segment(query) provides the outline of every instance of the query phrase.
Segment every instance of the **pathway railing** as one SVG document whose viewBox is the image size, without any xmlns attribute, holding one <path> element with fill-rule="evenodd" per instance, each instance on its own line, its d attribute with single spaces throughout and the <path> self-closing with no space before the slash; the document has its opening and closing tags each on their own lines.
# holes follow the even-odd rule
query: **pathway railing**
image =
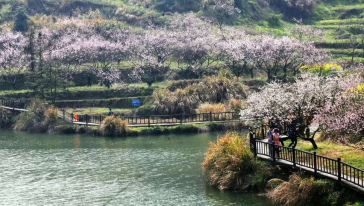
<svg viewBox="0 0 364 206">
<path fill-rule="evenodd" d="M 240 120 L 240 114 L 233 112 L 223 112 L 219 113 L 209 113 L 187 114 L 163 115 L 153 115 L 135 116 L 131 116 L 115 115 L 127 121 L 129 125 L 153 126 L 154 125 L 173 125 L 193 123 L 216 122 L 221 122 L 236 121 Z M 100 125 L 107 116 L 105 115 L 87 115 L 89 114 L 82 115 L 78 115 L 75 113 L 67 113 L 63 111 L 63 116 L 62 114 L 63 119 L 68 121 L 74 124 L 93 125 Z"/>
<path fill-rule="evenodd" d="M 312 172 L 316 175 L 322 175 L 328 177 L 334 178 L 338 181 L 351 186 L 355 185 L 362 192 L 364 192 L 364 170 L 357 168 L 346 163 L 342 162 L 340 158 L 334 159 L 319 155 L 315 152 L 311 153 L 312 152 L 303 151 L 298 149 L 290 148 L 282 146 L 276 146 L 270 143 L 255 139 L 253 133 L 250 136 L 250 145 L 254 155 L 263 158 L 268 159 L 274 162 L 280 161 L 280 163 L 287 164 Z"/>
<path fill-rule="evenodd" d="M 157 115 L 131 116 L 115 115 L 127 121 L 129 125 L 134 126 L 145 126 L 166 125 L 170 125 L 185 124 L 194 123 L 217 122 L 223 122 L 240 121 L 240 114 L 235 112 L 227 112 L 215 113 L 209 112 L 211 113 L 186 114 L 164 115 Z M 58 115 L 58 117 L 72 124 L 80 125 L 93 126 L 99 126 L 108 115 L 90 115 L 88 114 L 80 115 L 76 113 L 69 113 L 64 110 L 61 110 Z M 16 111 L 22 112 L 26 112 L 25 106 L 29 102 L 20 100 L 0 99 L 0 106 L 4 108 Z"/>
<path fill-rule="evenodd" d="M 24 100 L 20 100 L 8 99 L 0 99 L 0 106 L 2 106 L 12 108 L 16 108 L 21 109 L 25 108 L 28 102 L 29 101 Z"/>
</svg>

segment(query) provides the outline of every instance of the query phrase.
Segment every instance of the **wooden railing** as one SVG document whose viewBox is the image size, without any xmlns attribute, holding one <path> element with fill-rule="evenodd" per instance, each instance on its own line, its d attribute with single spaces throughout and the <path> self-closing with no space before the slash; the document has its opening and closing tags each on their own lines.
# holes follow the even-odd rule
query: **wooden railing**
<svg viewBox="0 0 364 206">
<path fill-rule="evenodd" d="M 161 115 L 156 115 L 134 116 L 129 116 L 115 115 L 127 121 L 129 125 L 141 125 L 145 126 L 164 125 L 172 125 L 192 123 L 215 122 L 236 121 L 240 120 L 240 114 L 233 112 L 224 112 L 220 113 L 209 113 L 189 114 Z M 78 115 L 75 113 L 67 113 L 63 111 L 62 118 L 74 124 L 93 125 L 100 125 L 107 115 L 87 115 L 89 114 L 82 115 Z"/>
<path fill-rule="evenodd" d="M 250 145 L 254 155 L 276 162 L 278 161 L 284 164 L 289 164 L 295 167 L 299 167 L 302 169 L 313 172 L 316 175 L 322 175 L 328 177 L 335 178 L 337 181 L 342 182 L 350 186 L 354 185 L 358 187 L 361 192 L 364 192 L 364 170 L 357 168 L 343 162 L 342 162 L 340 158 L 334 159 L 319 155 L 315 151 L 313 153 L 292 148 L 285 147 L 281 146 L 276 146 L 267 142 L 260 140 L 255 139 L 253 134 L 250 134 Z"/>
<path fill-rule="evenodd" d="M 3 106 L 13 108 L 24 109 L 28 103 L 26 100 L 22 100 L 6 99 L 0 99 L 0 106 Z"/>
<path fill-rule="evenodd" d="M 235 112 L 222 112 L 220 113 L 209 113 L 187 114 L 163 115 L 126 116 L 120 115 L 115 115 L 127 121 L 129 125 L 139 126 L 171 125 L 194 123 L 215 122 L 219 122 L 240 121 L 240 114 Z M 76 113 L 69 113 L 62 109 L 57 116 L 62 119 L 73 124 L 91 126 L 95 126 L 100 125 L 107 116 L 108 115 L 88 115 L 90 114 L 79 115 Z M 18 111 L 24 112 L 28 110 L 24 109 L 28 102 L 26 101 L 20 100 L 0 99 L 0 106 L 4 107 Z"/>
</svg>

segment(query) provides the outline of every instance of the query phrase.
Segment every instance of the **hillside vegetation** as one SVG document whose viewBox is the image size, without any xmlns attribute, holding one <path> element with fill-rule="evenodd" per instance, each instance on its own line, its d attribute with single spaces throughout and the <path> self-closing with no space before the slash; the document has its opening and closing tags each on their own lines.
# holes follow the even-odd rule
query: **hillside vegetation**
<svg viewBox="0 0 364 206">
<path fill-rule="evenodd" d="M 263 85 L 267 81 L 280 80 L 289 81 L 300 72 L 301 66 L 328 63 L 338 60 L 348 63 L 360 62 L 364 59 L 363 37 L 362 30 L 364 1 L 284 0 L 0 0 L 0 46 L 2 50 L 0 54 L 0 97 L 5 98 L 30 98 L 38 95 L 63 107 L 97 107 L 101 111 L 105 111 L 105 107 L 111 106 L 129 109 L 133 98 L 137 98 L 147 102 L 163 102 L 165 110 L 179 101 L 185 102 L 187 108 L 196 109 L 200 103 L 209 100 L 209 103 L 221 103 L 237 97 L 242 98 L 246 96 L 232 92 L 226 97 L 217 97 L 218 101 L 211 101 L 214 97 L 201 97 L 204 88 L 199 83 L 205 76 L 213 76 L 208 82 L 218 90 L 234 91 L 222 84 L 218 85 L 219 81 L 224 82 L 233 74 L 234 85 L 242 84 L 254 90 Z M 160 99 L 156 98 L 168 94 L 175 98 Z M 325 51 L 332 53 L 334 60 L 327 55 Z M 182 106 L 175 111 L 186 108 Z"/>
<path fill-rule="evenodd" d="M 245 26 L 248 31 L 273 33 L 277 35 L 297 35 L 295 27 L 302 22 L 320 30 L 320 39 L 314 39 L 317 46 L 326 50 L 339 60 L 360 62 L 364 62 L 364 3 L 360 0 L 250 0 L 236 0 L 232 1 L 238 11 L 237 15 L 210 12 L 209 5 L 215 4 L 210 0 L 0 0 L 0 22 L 8 26 L 12 26 L 13 22 L 20 19 L 23 14 L 29 16 L 35 23 L 46 24 L 56 17 L 86 17 L 90 15 L 100 15 L 104 24 L 116 24 L 120 26 L 145 27 L 165 25 L 175 13 L 195 12 L 201 15 L 217 18 L 219 22 L 237 26 Z M 95 10 L 100 13 L 95 14 Z M 306 29 L 305 34 L 309 33 Z"/>
</svg>

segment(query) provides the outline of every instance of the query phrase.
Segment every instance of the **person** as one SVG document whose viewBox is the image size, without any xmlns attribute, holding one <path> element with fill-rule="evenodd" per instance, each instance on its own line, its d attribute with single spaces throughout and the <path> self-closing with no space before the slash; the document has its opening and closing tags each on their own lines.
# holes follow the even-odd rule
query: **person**
<svg viewBox="0 0 364 206">
<path fill-rule="evenodd" d="M 113 114 L 112 110 L 110 106 L 109 109 L 108 116 L 112 116 L 114 113 Z"/>
<path fill-rule="evenodd" d="M 288 132 L 288 136 L 291 141 L 291 142 L 288 147 L 290 147 L 295 148 L 297 144 L 298 132 L 298 127 L 296 127 L 296 125 L 292 123 L 293 124 L 289 125 Z"/>
<path fill-rule="evenodd" d="M 274 143 L 273 138 L 273 134 L 274 126 L 272 125 L 270 125 L 269 130 L 267 133 L 267 136 L 268 142 L 270 145 Z M 269 147 L 269 154 L 270 156 L 274 155 L 271 153 L 273 152 L 271 147 Z"/>
<path fill-rule="evenodd" d="M 277 156 L 278 158 L 279 156 L 279 151 L 281 146 L 282 148 L 282 145 L 280 137 L 280 130 L 277 128 L 276 127 L 273 131 L 273 136 L 274 146 L 276 150 Z"/>
<path fill-rule="evenodd" d="M 79 116 L 77 112 L 74 114 L 74 120 L 75 122 L 79 122 Z"/>
</svg>

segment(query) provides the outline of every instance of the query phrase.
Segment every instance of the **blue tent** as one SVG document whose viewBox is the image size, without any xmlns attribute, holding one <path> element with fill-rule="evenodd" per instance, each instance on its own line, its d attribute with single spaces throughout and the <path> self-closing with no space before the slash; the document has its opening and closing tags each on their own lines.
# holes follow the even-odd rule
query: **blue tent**
<svg viewBox="0 0 364 206">
<path fill-rule="evenodd" d="M 133 99 L 132 102 L 132 106 L 135 107 L 139 107 L 143 104 L 142 103 L 140 99 Z"/>
</svg>

